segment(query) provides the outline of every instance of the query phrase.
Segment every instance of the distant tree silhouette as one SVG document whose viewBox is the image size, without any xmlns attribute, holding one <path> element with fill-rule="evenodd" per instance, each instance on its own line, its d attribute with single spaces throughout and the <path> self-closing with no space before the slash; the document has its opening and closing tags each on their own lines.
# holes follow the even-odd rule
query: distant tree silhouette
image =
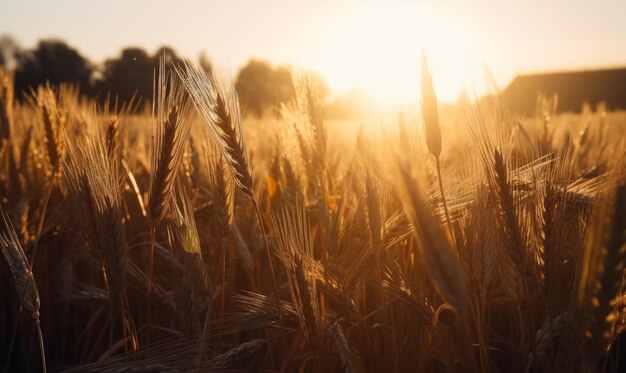
<svg viewBox="0 0 626 373">
<path fill-rule="evenodd" d="M 257 60 L 252 60 L 240 70 L 236 80 L 236 89 L 239 95 L 242 106 L 248 112 L 257 116 L 261 116 L 266 110 L 277 108 L 281 102 L 285 102 L 293 98 L 295 94 L 290 71 L 286 68 L 282 67 L 275 69 L 266 62 Z"/>
<path fill-rule="evenodd" d="M 48 82 L 52 84 L 69 83 L 77 84 L 83 96 L 103 100 L 110 95 L 118 100 L 128 102 L 134 96 L 145 101 L 152 100 L 154 77 L 159 65 L 159 60 L 163 57 L 167 65 L 184 63 L 172 47 L 162 46 L 152 56 L 139 47 L 124 48 L 118 57 L 107 59 L 103 64 L 93 65 L 76 50 L 61 40 L 41 40 L 33 50 L 22 51 L 14 40 L 8 36 L 0 36 L 0 65 L 6 69 L 15 68 L 15 83 L 16 97 L 23 97 L 18 93 Z M 274 67 L 264 61 L 252 59 L 239 72 L 236 79 L 236 87 L 244 111 L 260 117 L 269 110 L 277 110 L 281 103 L 291 100 L 296 96 L 290 70 L 285 67 Z M 209 73 L 214 72 L 210 59 L 201 53 L 199 60 L 200 67 Z M 325 97 L 328 92 L 328 88 L 320 77 L 314 75 L 314 79 L 320 83 L 318 91 Z"/>
<path fill-rule="evenodd" d="M 262 115 L 264 109 L 270 105 L 271 101 L 269 93 L 271 89 L 271 85 L 270 81 L 272 76 L 273 71 L 270 65 L 264 61 L 252 60 L 239 71 L 236 82 L 236 89 L 239 95 L 241 101 L 246 110 L 258 116 Z"/>
<path fill-rule="evenodd" d="M 16 91 L 23 91 L 31 87 L 35 87 L 48 81 L 52 84 L 56 85 L 63 82 L 73 83 L 78 85 L 83 92 L 90 92 L 92 70 L 90 62 L 75 50 L 62 41 L 56 40 L 41 40 L 34 50 L 25 52 L 19 54 L 17 60 L 18 64 L 15 74 L 15 85 Z"/>
<path fill-rule="evenodd" d="M 174 49 L 168 46 L 159 47 L 153 57 L 153 62 L 155 67 L 158 67 L 160 57 L 163 57 L 166 65 L 176 64 L 180 64 L 185 60 L 178 56 Z"/>
<path fill-rule="evenodd" d="M 145 100 L 152 100 L 154 75 L 158 68 L 160 59 L 163 58 L 167 66 L 174 64 L 181 64 L 184 60 L 178 56 L 174 49 L 168 46 L 164 46 L 157 49 L 153 56 L 148 55 L 143 49 L 137 48 L 127 48 L 122 51 L 120 57 L 105 61 L 101 76 L 96 86 L 97 90 L 101 97 L 106 97 L 106 93 L 111 93 L 121 100 L 126 101 L 130 100 L 134 95 Z"/>
<path fill-rule="evenodd" d="M 120 58 L 105 60 L 102 76 L 97 85 L 97 89 L 100 94 L 112 93 L 123 101 L 128 101 L 135 95 L 145 99 L 152 99 L 154 71 L 154 60 L 143 49 L 137 48 L 127 48 L 121 51 Z"/>
<path fill-rule="evenodd" d="M 278 67 L 273 73 L 269 82 L 272 86 L 270 91 L 271 99 L 271 105 L 278 105 L 291 99 L 295 96 L 294 86 L 292 81 L 291 72 L 288 68 L 282 67 Z"/>
</svg>

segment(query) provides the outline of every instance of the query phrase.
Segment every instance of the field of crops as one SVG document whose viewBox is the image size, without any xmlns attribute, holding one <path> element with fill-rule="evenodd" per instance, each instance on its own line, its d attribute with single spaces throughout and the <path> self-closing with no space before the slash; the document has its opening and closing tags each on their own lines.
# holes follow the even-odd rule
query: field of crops
<svg viewBox="0 0 626 373">
<path fill-rule="evenodd" d="M 10 75 L 0 70 L 0 301 L 0 359 L 3 371 L 188 372 L 192 371 L 413 372 L 521 372 L 624 371 L 626 364 L 619 359 L 620 335 L 625 326 L 623 262 L 626 257 L 626 114 L 599 111 L 559 116 L 553 102 L 543 101 L 535 120 L 511 115 L 503 102 L 492 105 L 460 104 L 452 120 L 440 123 L 437 102 L 427 69 L 422 72 L 422 107 L 408 108 L 396 117 L 362 129 L 341 129 L 325 121 L 323 103 L 307 75 L 293 77 L 298 99 L 283 105 L 280 118 L 244 119 L 231 80 L 188 65 L 162 66 L 155 80 L 155 96 L 141 102 L 96 104 L 69 86 L 40 86 L 18 101 Z"/>
</svg>

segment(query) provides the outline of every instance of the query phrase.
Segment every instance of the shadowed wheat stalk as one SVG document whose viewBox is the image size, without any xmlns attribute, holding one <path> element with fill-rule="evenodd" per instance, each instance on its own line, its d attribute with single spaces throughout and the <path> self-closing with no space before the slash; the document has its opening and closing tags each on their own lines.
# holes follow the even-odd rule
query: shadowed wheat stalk
<svg viewBox="0 0 626 373">
<path fill-rule="evenodd" d="M 406 166 L 400 166 L 401 182 L 398 187 L 406 214 L 414 229 L 415 238 L 421 242 L 418 246 L 427 265 L 427 269 L 434 286 L 442 297 L 451 304 L 463 319 L 469 306 L 464 273 L 457 257 L 448 240 L 441 230 L 436 220 L 430 211 L 427 205 L 419 194 L 419 187 Z"/>
<path fill-rule="evenodd" d="M 191 129 L 191 107 L 187 96 L 176 75 L 167 71 L 165 64 L 161 59 L 158 77 L 155 83 L 155 88 L 153 110 L 153 116 L 155 120 L 155 133 L 153 137 L 151 165 L 148 210 L 151 221 L 151 228 L 150 239 L 148 296 L 150 297 L 152 290 L 154 259 L 154 246 L 157 226 L 166 216 L 173 194 L 175 179 Z"/>
<path fill-rule="evenodd" d="M 41 361 L 43 372 L 47 371 L 43 337 L 41 330 L 39 314 L 40 306 L 40 300 L 39 295 L 32 271 L 16 233 L 6 213 L 0 207 L 0 214 L 2 217 L 2 223 L 0 227 L 0 247 L 11 272 L 15 285 L 16 292 L 20 299 L 20 306 L 18 312 L 18 318 L 23 306 L 28 310 L 35 323 L 38 335 L 41 357 Z M 15 331 L 18 327 L 17 320 L 16 322 L 7 360 L 3 371 L 8 371 L 9 364 L 15 336 Z"/>
<path fill-rule="evenodd" d="M 65 178 L 67 186 L 80 214 L 81 233 L 90 253 L 99 265 L 103 265 L 105 281 L 108 287 L 111 315 L 119 315 L 125 333 L 128 317 L 127 311 L 126 283 L 128 268 L 128 249 L 125 228 L 122 216 L 122 198 L 118 178 L 117 163 L 111 160 L 107 151 L 104 134 L 99 137 L 84 140 L 78 139 L 66 140 L 68 144 L 73 143 L 73 147 L 68 145 L 69 154 L 65 167 Z M 130 332 L 134 348 L 137 348 L 136 333 L 131 327 Z"/>
<path fill-rule="evenodd" d="M 201 117 L 210 136 L 229 166 L 232 175 L 239 189 L 252 200 L 262 232 L 269 267 L 276 299 L 276 306 L 279 317 L 284 343 L 288 344 L 279 304 L 279 293 L 265 226 L 254 191 L 251 168 L 248 158 L 241 115 L 237 95 L 232 85 L 228 85 L 208 76 L 205 71 L 187 64 L 182 68 L 176 68 L 178 74 L 181 78 Z M 291 367 L 291 359 L 288 355 L 288 361 Z"/>
<path fill-rule="evenodd" d="M 273 216 L 273 224 L 276 230 L 278 253 L 285 267 L 288 278 L 288 283 L 293 303 L 296 309 L 301 329 L 309 342 L 313 351 L 318 351 L 321 336 L 320 329 L 321 318 L 319 311 L 315 279 L 311 275 L 310 263 L 314 260 L 308 222 L 302 208 L 299 203 L 294 210 L 284 211 L 279 215 Z"/>
</svg>

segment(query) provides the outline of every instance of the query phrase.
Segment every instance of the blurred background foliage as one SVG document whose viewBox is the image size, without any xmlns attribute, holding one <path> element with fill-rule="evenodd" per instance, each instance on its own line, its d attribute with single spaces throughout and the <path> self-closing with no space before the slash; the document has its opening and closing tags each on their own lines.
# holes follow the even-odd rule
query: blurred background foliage
<svg viewBox="0 0 626 373">
<path fill-rule="evenodd" d="M 23 49 L 11 36 L 3 35 L 0 39 L 0 67 L 14 73 L 16 98 L 22 100 L 31 89 L 47 82 L 52 84 L 69 83 L 76 85 L 84 96 L 101 102 L 105 101 L 110 92 L 115 92 L 115 97 L 122 102 L 128 102 L 135 96 L 145 102 L 151 100 L 153 89 L 153 80 L 160 56 L 164 56 L 167 62 L 181 63 L 185 60 L 178 55 L 174 49 L 168 46 L 159 47 L 152 55 L 140 47 L 127 47 L 116 56 L 98 64 L 91 61 L 76 49 L 59 39 L 41 39 L 33 49 Z M 265 61 L 252 59 L 236 73 L 236 87 L 245 114 L 258 117 L 277 114 L 281 104 L 294 98 L 295 92 L 291 77 L 291 69 L 285 66 L 274 66 Z M 352 107 L 361 103 L 350 94 L 339 98 L 330 111 L 344 117 L 352 112 L 357 112 Z M 212 71 L 212 63 L 206 55 L 201 55 L 198 62 L 207 71 Z M 330 92 L 327 85 L 319 75 L 315 75 L 321 87 L 322 97 L 327 98 Z"/>
</svg>

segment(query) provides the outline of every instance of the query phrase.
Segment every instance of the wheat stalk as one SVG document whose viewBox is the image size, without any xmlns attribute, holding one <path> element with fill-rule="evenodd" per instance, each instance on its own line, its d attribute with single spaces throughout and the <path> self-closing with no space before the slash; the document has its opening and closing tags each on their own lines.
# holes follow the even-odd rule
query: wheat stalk
<svg viewBox="0 0 626 373">
<path fill-rule="evenodd" d="M 129 326 L 134 349 L 136 346 L 136 334 L 131 317 L 127 310 L 126 281 L 128 269 L 128 248 L 122 214 L 122 198 L 116 165 L 109 157 L 106 147 L 105 133 L 98 133 L 94 138 L 66 140 L 69 155 L 66 162 L 64 175 L 70 194 L 76 203 L 80 216 L 81 231 L 90 252 L 97 263 L 104 268 L 104 277 L 109 293 L 109 309 L 112 320 L 115 315 L 120 315 L 124 335 Z"/>
<path fill-rule="evenodd" d="M 118 157 L 120 146 L 120 141 L 119 118 L 113 115 L 109 120 L 107 125 L 106 134 L 106 144 L 107 154 L 110 159 L 113 160 L 117 159 Z"/>
<path fill-rule="evenodd" d="M 405 166 L 400 166 L 401 180 L 399 184 L 399 190 L 405 211 L 414 228 L 415 238 L 422 243 L 418 246 L 426 264 L 428 273 L 439 294 L 454 307 L 463 319 L 469 306 L 465 276 L 455 253 L 428 207 L 419 194 L 419 187 Z"/>
<path fill-rule="evenodd" d="M 158 225 L 166 216 L 172 197 L 176 174 L 182 158 L 185 145 L 191 130 L 191 107 L 184 90 L 180 85 L 176 75 L 166 71 L 165 62 L 161 58 L 158 77 L 155 82 L 155 87 L 153 113 L 156 122 L 155 135 L 153 135 L 148 211 L 151 219 L 150 242 L 149 246 L 148 297 L 150 298 L 152 291 L 154 260 L 154 246 L 156 238 L 156 229 Z M 150 313 L 150 307 L 148 307 L 148 316 Z"/>
<path fill-rule="evenodd" d="M 276 306 L 283 335 L 284 344 L 287 344 L 287 337 L 284 328 L 278 297 L 279 293 L 265 226 L 262 217 L 258 202 L 254 194 L 251 166 L 248 159 L 242 121 L 236 92 L 231 84 L 221 82 L 208 76 L 205 71 L 186 64 L 183 69 L 176 66 L 176 70 L 201 117 L 210 136 L 229 166 L 232 176 L 240 190 L 252 200 L 263 235 L 266 254 L 271 275 L 274 291 L 276 295 Z M 288 356 L 289 365 L 292 366 L 291 357 Z"/>
<path fill-rule="evenodd" d="M 422 113 L 424 120 L 424 125 L 427 147 L 435 159 L 439 186 L 447 223 L 450 225 L 451 221 L 445 196 L 444 191 L 441 173 L 440 159 L 442 144 L 442 139 L 437 105 L 437 101 L 432 82 L 432 77 L 428 69 L 428 63 L 425 55 L 422 51 L 421 59 L 422 63 L 422 80 L 421 84 L 422 96 Z"/>
<path fill-rule="evenodd" d="M 5 141 L 13 139 L 12 133 L 13 121 L 13 104 L 14 84 L 13 77 L 8 72 L 1 68 L 0 69 L 0 146 Z"/>
<path fill-rule="evenodd" d="M 207 365 L 211 368 L 220 371 L 224 371 L 240 367 L 245 362 L 249 360 L 266 344 L 265 340 L 257 339 L 245 342 L 238 346 L 227 351 L 211 360 Z"/>
<path fill-rule="evenodd" d="M 39 344 L 41 355 L 41 362 L 44 373 L 47 371 L 44 345 L 39 316 L 40 304 L 39 294 L 31 268 L 14 229 L 7 214 L 0 207 L 0 214 L 2 217 L 2 224 L 0 227 L 0 246 L 6 261 L 10 268 L 15 285 L 16 292 L 20 298 L 20 304 L 18 315 L 21 313 L 23 307 L 27 309 L 35 322 L 39 340 Z M 7 370 L 9 365 L 17 324 L 14 327 L 14 332 L 10 347 L 6 364 L 4 369 Z"/>
<path fill-rule="evenodd" d="M 243 129 L 243 124 L 239 110 L 238 100 L 234 87 L 228 85 L 209 76 L 205 71 L 186 64 L 183 68 L 179 67 L 175 68 L 203 121 L 210 137 L 225 160 L 237 185 L 243 193 L 254 199 L 252 174 L 248 157 Z"/>
<path fill-rule="evenodd" d="M 61 165 L 61 161 L 64 153 L 64 141 L 62 140 L 63 128 L 65 121 L 65 117 L 59 108 L 57 96 L 50 85 L 38 87 L 35 99 L 39 108 L 43 124 L 44 134 L 44 142 L 46 146 L 49 163 L 54 171 Z"/>
<path fill-rule="evenodd" d="M 604 243 L 589 248 L 591 255 L 586 260 L 589 271 L 581 280 L 581 288 L 587 290 L 583 294 L 583 304 L 588 305 L 585 334 L 587 338 L 585 351 L 587 359 L 586 363 L 591 366 L 595 365 L 606 350 L 613 337 L 613 327 L 616 316 L 617 301 L 614 299 L 623 292 L 624 261 L 626 260 L 626 184 L 620 184 L 615 191 L 614 205 L 605 218 L 610 225 Z"/>
<path fill-rule="evenodd" d="M 200 241 L 190 200 L 180 180 L 176 183 L 177 197 L 172 203 L 174 207 L 170 208 L 175 211 L 174 222 L 169 227 L 171 246 L 182 265 L 181 282 L 175 289 L 174 293 L 177 300 L 177 307 L 181 329 L 185 336 L 192 337 L 200 324 L 202 315 L 206 312 L 211 300 L 210 282 L 201 253 Z"/>
<path fill-rule="evenodd" d="M 289 287 L 294 305 L 296 309 L 301 328 L 310 344 L 313 351 L 317 351 L 321 339 L 319 306 L 315 284 L 315 280 L 311 275 L 310 264 L 313 260 L 312 246 L 309 229 L 309 225 L 303 210 L 299 203 L 294 210 L 285 210 L 278 216 L 273 216 L 273 220 L 276 231 L 278 252 L 279 257 L 282 261 L 289 279 Z"/>
</svg>

